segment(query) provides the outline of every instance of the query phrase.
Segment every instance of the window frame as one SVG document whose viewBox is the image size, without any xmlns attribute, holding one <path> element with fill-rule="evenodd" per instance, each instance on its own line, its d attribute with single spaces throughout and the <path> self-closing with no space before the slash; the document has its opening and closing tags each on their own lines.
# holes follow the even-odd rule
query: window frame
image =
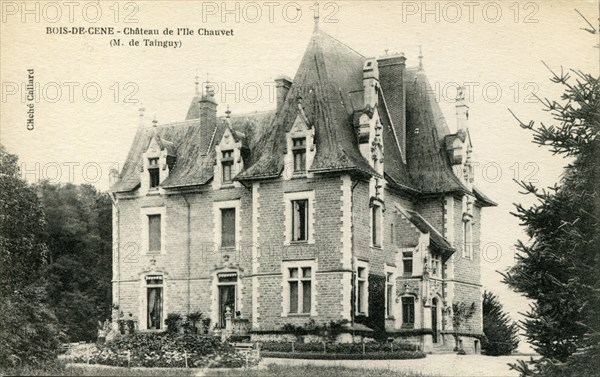
<svg viewBox="0 0 600 377">
<path fill-rule="evenodd" d="M 308 242 L 309 228 L 309 208 L 310 204 L 308 199 L 292 199 L 291 202 L 292 209 L 291 242 L 295 243 L 299 243 Z M 299 203 L 304 203 L 304 215 L 302 216 L 300 215 L 296 216 L 297 212 L 300 212 L 300 207 Z M 296 224 L 297 221 L 301 223 L 304 222 L 303 231 L 301 225 Z M 300 239 L 302 232 L 304 237 Z M 298 208 L 295 206 L 298 205 Z"/>
<path fill-rule="evenodd" d="M 282 310 L 282 317 L 307 316 L 317 316 L 316 308 L 317 304 L 316 300 L 317 278 L 317 264 L 315 260 L 299 260 L 297 261 L 284 261 L 281 266 L 282 270 L 282 287 L 283 291 Z M 296 311 L 292 312 L 292 287 L 291 283 L 296 283 L 297 294 Z M 310 295 L 307 297 L 310 302 L 310 307 L 307 311 L 304 304 L 306 295 L 304 282 L 309 282 L 310 286 Z M 310 268 L 310 277 L 305 277 L 303 271 Z M 297 277 L 292 277 L 292 269 L 298 272 Z"/>
<path fill-rule="evenodd" d="M 414 328 L 416 322 L 415 311 L 416 301 L 414 296 L 401 296 L 401 307 L 402 313 L 401 320 L 402 320 L 401 324 L 402 328 Z M 410 308 L 412 310 L 406 310 Z"/>
<path fill-rule="evenodd" d="M 161 214 L 147 214 L 148 228 L 148 254 L 159 254 L 162 249 L 162 244 L 161 240 L 162 234 L 162 218 Z M 153 227 L 152 221 L 153 217 L 158 219 L 158 227 L 156 230 L 154 225 Z M 158 243 L 158 248 L 153 248 L 153 240 Z M 153 231 L 158 231 L 158 236 L 152 236 Z"/>
<path fill-rule="evenodd" d="M 213 202 L 213 241 L 219 251 L 223 248 L 228 249 L 236 249 L 241 241 L 242 228 L 241 219 L 243 215 L 241 208 L 241 199 L 236 200 L 218 201 Z M 229 246 L 225 247 L 222 246 L 222 209 L 235 209 L 235 244 L 233 247 Z"/>
<path fill-rule="evenodd" d="M 306 174 L 307 166 L 307 139 L 306 135 L 301 137 L 292 137 L 291 142 L 292 140 L 291 149 L 292 153 L 293 169 L 293 174 L 297 175 L 302 174 Z M 301 166 L 300 170 L 297 166 L 297 156 L 300 155 L 302 160 Z M 300 144 L 296 144 L 296 142 L 300 142 Z"/>
<path fill-rule="evenodd" d="M 221 150 L 221 167 L 222 171 L 221 176 L 221 183 L 224 185 L 228 185 L 233 183 L 234 174 L 234 152 L 232 148 L 227 150 Z M 226 172 L 230 176 L 226 180 Z"/>
<path fill-rule="evenodd" d="M 370 270 L 369 269 L 369 263 L 366 261 L 356 260 L 355 264 L 354 281 L 354 290 L 355 294 L 354 301 L 354 309 L 356 315 L 362 315 L 369 316 L 369 283 L 368 279 Z M 364 276 L 360 276 L 360 270 L 364 271 Z"/>
<path fill-rule="evenodd" d="M 294 244 L 315 244 L 315 193 L 313 189 L 309 191 L 285 192 L 283 197 L 283 201 L 285 216 L 285 223 L 284 246 L 288 246 Z M 306 240 L 294 240 L 295 231 L 294 228 L 295 223 L 294 220 L 295 215 L 293 202 L 298 200 L 307 200 L 308 207 L 306 211 L 305 219 L 306 227 Z"/>
<path fill-rule="evenodd" d="M 159 157 L 152 157 L 148 159 L 148 169 L 147 167 L 148 175 L 148 190 L 158 190 L 160 183 L 160 176 Z"/>
<path fill-rule="evenodd" d="M 386 265 L 384 267 L 384 271 L 386 280 L 384 296 L 385 304 L 385 319 L 395 319 L 396 290 L 396 280 L 397 276 L 395 267 Z"/>
<path fill-rule="evenodd" d="M 462 233 L 463 240 L 462 249 L 462 258 L 473 260 L 473 233 L 472 220 L 468 218 L 463 220 Z"/>
<path fill-rule="evenodd" d="M 166 234 L 167 224 L 166 207 L 147 207 L 141 208 L 140 215 L 140 220 L 142 224 L 141 229 L 142 249 L 142 253 L 146 255 L 151 255 L 166 254 Z M 150 250 L 150 223 L 149 216 L 153 215 L 160 215 L 160 250 Z"/>
<path fill-rule="evenodd" d="M 219 208 L 221 220 L 221 243 L 220 241 L 221 248 L 226 248 L 228 249 L 235 248 L 237 243 L 236 231 L 237 215 L 238 217 L 237 211 L 235 207 L 223 207 Z M 224 227 L 224 213 L 227 211 L 233 211 L 233 243 L 231 246 L 230 244 L 224 245 L 225 236 Z"/>
<path fill-rule="evenodd" d="M 403 251 L 402 254 L 402 276 L 407 277 L 413 276 L 414 270 L 414 253 L 411 251 Z M 410 271 L 407 271 L 406 267 L 409 260 L 410 262 Z"/>
<path fill-rule="evenodd" d="M 382 228 L 383 220 L 383 208 L 381 204 L 377 203 L 373 203 L 371 207 L 371 245 L 369 246 L 376 248 L 382 248 L 383 240 L 382 234 L 383 232 Z"/>
</svg>

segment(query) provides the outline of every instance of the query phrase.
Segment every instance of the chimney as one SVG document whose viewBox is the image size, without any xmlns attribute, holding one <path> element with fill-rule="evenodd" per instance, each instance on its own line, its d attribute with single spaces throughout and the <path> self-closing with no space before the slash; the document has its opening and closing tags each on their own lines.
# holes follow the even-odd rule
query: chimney
<svg viewBox="0 0 600 377">
<path fill-rule="evenodd" d="M 375 58 L 370 58 L 365 61 L 363 68 L 363 85 L 364 107 L 365 109 L 369 108 L 373 108 L 378 101 L 377 88 L 379 85 L 379 75 L 378 64 Z"/>
<path fill-rule="evenodd" d="M 207 155 L 213 131 L 216 126 L 216 118 L 217 104 L 214 98 L 214 90 L 207 82 L 206 91 L 199 101 L 200 134 L 201 138 L 200 143 L 200 147 L 201 155 Z"/>
<path fill-rule="evenodd" d="M 457 95 L 455 105 L 457 120 L 457 132 L 466 133 L 468 126 L 469 108 L 466 103 L 464 87 L 457 87 Z"/>
<path fill-rule="evenodd" d="M 291 79 L 287 76 L 281 75 L 275 79 L 276 86 L 276 90 L 277 112 L 279 112 L 282 108 L 292 83 Z"/>
<path fill-rule="evenodd" d="M 384 55 L 378 59 L 378 63 L 380 83 L 384 94 L 390 115 L 394 124 L 395 132 L 399 140 L 400 147 L 402 151 L 403 158 L 406 159 L 406 94 L 404 80 L 405 82 L 405 65 L 406 59 L 403 53 L 396 53 L 389 55 Z"/>
</svg>

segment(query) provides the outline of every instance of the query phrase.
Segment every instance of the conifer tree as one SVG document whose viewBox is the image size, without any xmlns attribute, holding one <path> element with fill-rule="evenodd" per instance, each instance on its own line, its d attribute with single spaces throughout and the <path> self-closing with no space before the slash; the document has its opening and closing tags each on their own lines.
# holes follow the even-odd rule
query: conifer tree
<svg viewBox="0 0 600 377">
<path fill-rule="evenodd" d="M 482 312 L 483 310 L 483 331 L 485 336 L 482 342 L 482 348 L 486 354 L 491 356 L 508 355 L 517 348 L 519 343 L 518 332 L 518 325 L 511 319 L 507 313 L 503 311 L 503 308 L 496 295 L 488 291 L 485 291 L 483 297 Z"/>
</svg>

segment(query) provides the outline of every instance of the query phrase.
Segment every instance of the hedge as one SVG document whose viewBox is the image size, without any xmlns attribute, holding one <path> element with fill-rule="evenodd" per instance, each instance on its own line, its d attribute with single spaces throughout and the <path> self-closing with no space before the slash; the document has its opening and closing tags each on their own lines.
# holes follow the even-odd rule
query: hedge
<svg viewBox="0 0 600 377">
<path fill-rule="evenodd" d="M 261 351 L 280 352 L 294 352 L 317 353 L 323 353 L 325 348 L 325 352 L 329 353 L 350 354 L 363 354 L 363 343 L 326 343 L 325 346 L 321 343 L 294 343 L 292 347 L 292 342 L 266 342 L 260 344 Z M 399 351 L 417 351 L 417 346 L 412 344 L 394 343 L 368 342 L 364 344 L 364 353 L 378 353 L 376 352 L 389 353 Z"/>
<path fill-rule="evenodd" d="M 261 357 L 296 359 L 324 359 L 331 360 L 391 360 L 414 359 L 424 358 L 426 357 L 425 353 L 418 351 L 381 352 L 374 352 L 362 354 L 325 353 L 305 352 L 296 352 L 292 353 L 286 352 L 265 352 L 261 352 Z"/>
</svg>

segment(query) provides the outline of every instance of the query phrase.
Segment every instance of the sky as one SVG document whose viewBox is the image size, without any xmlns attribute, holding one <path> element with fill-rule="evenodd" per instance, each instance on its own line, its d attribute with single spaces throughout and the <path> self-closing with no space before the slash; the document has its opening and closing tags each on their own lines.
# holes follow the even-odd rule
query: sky
<svg viewBox="0 0 600 377">
<path fill-rule="evenodd" d="M 224 114 L 227 104 L 234 114 L 274 109 L 275 105 L 273 79 L 281 74 L 293 77 L 310 38 L 317 8 L 321 29 L 369 58 L 403 51 L 409 67 L 417 65 L 421 47 L 424 67 L 451 130 L 455 130 L 454 93 L 459 84 L 467 87 L 470 135 L 474 144 L 475 184 L 499 205 L 485 210 L 482 222 L 482 284 L 496 294 L 515 320 L 527 309 L 528 302 L 501 283 L 500 273 L 514 264 L 514 242 L 527 239 L 515 216 L 513 203 L 534 204 L 532 199 L 520 194 L 515 179 L 531 182 L 543 187 L 556 183 L 568 161 L 532 143 L 532 132 L 521 129 L 509 109 L 522 120 L 552 121 L 535 97 L 557 99 L 563 89 L 549 81 L 550 73 L 542 61 L 555 71 L 573 69 L 599 74 L 598 38 L 580 29 L 588 26 L 576 9 L 594 24 L 598 18 L 598 2 L 587 1 L 508 2 L 367 1 L 275 2 L 212 2 L 208 1 L 106 2 L 2 2 L 0 73 L 2 96 L 0 115 L 0 143 L 20 158 L 23 177 L 32 182 L 45 178 L 57 182 L 91 183 L 103 191 L 109 187 L 109 169 L 121 167 L 140 121 L 138 108 L 143 107 L 146 125 L 155 118 L 159 124 L 183 120 L 195 90 L 195 76 L 217 85 L 218 114 Z M 125 35 L 127 27 L 158 30 L 161 35 Z M 32 71 L 36 85 L 33 101 L 28 100 L 26 84 Z M 229 36 L 198 35 L 199 29 L 229 31 Z M 178 47 L 145 46 L 144 39 L 170 42 Z M 27 120 L 33 103 L 33 129 L 29 131 Z M 194 35 L 177 35 L 177 28 L 188 28 Z M 112 27 L 115 35 L 100 34 Z M 168 27 L 174 35 L 163 34 Z M 130 46 L 132 39 L 140 45 Z"/>
</svg>

